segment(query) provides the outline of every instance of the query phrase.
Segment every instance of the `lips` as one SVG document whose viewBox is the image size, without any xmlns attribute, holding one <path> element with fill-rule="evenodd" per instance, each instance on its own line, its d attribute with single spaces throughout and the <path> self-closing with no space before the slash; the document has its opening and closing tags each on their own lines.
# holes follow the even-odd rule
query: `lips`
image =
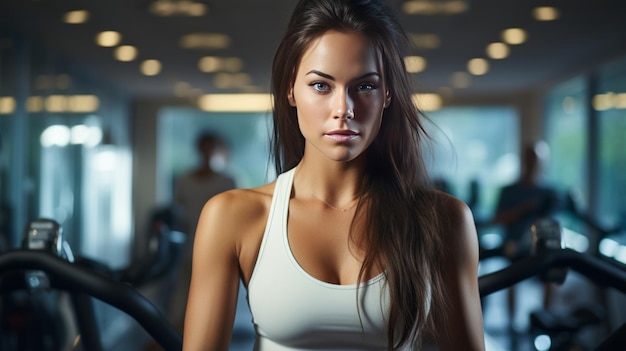
<svg viewBox="0 0 626 351">
<path fill-rule="evenodd" d="M 334 131 L 326 132 L 325 136 L 334 140 L 338 142 L 344 142 L 357 138 L 359 135 L 359 133 L 351 130 L 332 130 Z"/>
</svg>

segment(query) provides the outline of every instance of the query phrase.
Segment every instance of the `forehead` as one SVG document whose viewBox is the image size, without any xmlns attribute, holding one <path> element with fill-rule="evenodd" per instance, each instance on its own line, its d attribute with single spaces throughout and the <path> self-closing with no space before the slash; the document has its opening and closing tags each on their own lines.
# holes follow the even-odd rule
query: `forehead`
<svg viewBox="0 0 626 351">
<path fill-rule="evenodd" d="M 313 40 L 305 50 L 299 62 L 299 72 L 306 71 L 313 69 L 328 73 L 336 71 L 362 71 L 364 70 L 378 72 L 382 75 L 381 56 L 378 50 L 369 38 L 361 33 L 351 32 L 341 32 L 332 30 L 324 33 Z"/>
</svg>

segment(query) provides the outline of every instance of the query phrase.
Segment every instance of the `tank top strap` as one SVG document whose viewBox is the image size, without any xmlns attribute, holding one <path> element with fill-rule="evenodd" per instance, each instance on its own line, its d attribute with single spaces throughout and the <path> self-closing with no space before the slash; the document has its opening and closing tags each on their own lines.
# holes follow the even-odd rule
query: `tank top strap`
<svg viewBox="0 0 626 351">
<path fill-rule="evenodd" d="M 269 216 L 268 223 L 264 237 L 267 236 L 273 241 L 280 241 L 282 244 L 283 238 L 281 234 L 286 233 L 287 218 L 292 190 L 293 179 L 295 171 L 295 168 L 281 174 L 277 179 L 272 200 L 272 204 Z"/>
<path fill-rule="evenodd" d="M 284 258 L 275 256 L 282 251 L 281 249 L 284 244 L 284 239 L 282 234 L 286 232 L 287 218 L 295 168 L 281 174 L 277 177 L 267 222 L 252 275 L 249 284 L 252 284 L 258 271 L 261 270 L 270 262 Z M 270 257 L 264 257 L 265 252 L 269 252 Z"/>
</svg>

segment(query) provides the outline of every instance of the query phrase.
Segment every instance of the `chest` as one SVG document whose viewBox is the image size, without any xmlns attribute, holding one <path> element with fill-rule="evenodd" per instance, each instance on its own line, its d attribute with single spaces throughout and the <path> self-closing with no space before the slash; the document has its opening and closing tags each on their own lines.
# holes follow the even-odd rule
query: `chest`
<svg viewBox="0 0 626 351">
<path fill-rule="evenodd" d="M 361 270 L 366 257 L 369 243 L 365 230 L 365 210 L 361 208 L 350 211 L 339 211 L 322 206 L 316 207 L 306 203 L 291 200 L 287 224 L 287 238 L 289 249 L 299 266 L 305 271 L 317 279 L 328 283 L 340 285 L 352 285 L 358 283 Z M 374 262 L 365 266 L 361 281 L 369 280 L 382 272 L 382 268 Z"/>
<path fill-rule="evenodd" d="M 350 253 L 350 244 L 346 244 L 348 237 L 339 227 L 345 225 L 349 227 L 349 223 L 332 226 L 322 225 L 312 213 L 306 219 L 290 218 L 291 223 L 270 219 L 248 289 L 248 301 L 259 336 L 258 343 L 270 349 L 277 344 L 286 349 L 335 349 L 342 348 L 365 350 L 383 350 L 386 344 L 386 314 L 389 299 L 384 277 L 380 274 L 357 285 L 347 283 L 356 279 L 360 265 L 359 257 Z M 317 224 L 312 228 L 305 228 L 311 221 Z M 317 240 L 308 240 L 311 235 L 316 235 Z M 335 283 L 335 279 L 342 280 L 341 284 Z"/>
</svg>

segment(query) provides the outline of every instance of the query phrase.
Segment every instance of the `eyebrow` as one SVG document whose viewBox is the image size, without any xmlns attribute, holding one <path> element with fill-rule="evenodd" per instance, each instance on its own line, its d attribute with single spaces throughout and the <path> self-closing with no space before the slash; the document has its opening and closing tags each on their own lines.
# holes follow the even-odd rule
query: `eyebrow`
<svg viewBox="0 0 626 351">
<path fill-rule="evenodd" d="M 330 80 L 335 81 L 334 77 L 330 75 L 317 70 L 312 70 L 308 72 L 304 75 L 314 74 L 318 75 L 322 77 Z M 351 81 L 355 81 L 363 79 L 371 76 L 375 76 L 380 77 L 380 74 L 377 72 L 371 71 L 373 72 L 368 72 L 351 80 Z"/>
</svg>

